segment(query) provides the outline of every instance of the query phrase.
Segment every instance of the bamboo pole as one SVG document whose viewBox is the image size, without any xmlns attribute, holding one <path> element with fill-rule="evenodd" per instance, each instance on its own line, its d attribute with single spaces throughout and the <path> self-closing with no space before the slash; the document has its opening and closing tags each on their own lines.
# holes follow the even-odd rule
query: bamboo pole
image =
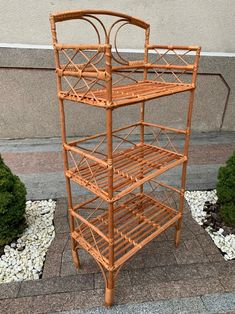
<svg viewBox="0 0 235 314">
<path fill-rule="evenodd" d="M 65 172 L 69 169 L 68 158 L 67 152 L 64 147 L 64 144 L 66 144 L 66 124 L 65 117 L 63 100 L 59 98 L 59 106 L 61 125 L 62 146 L 63 156 L 64 172 Z M 77 244 L 75 240 L 71 237 L 72 255 L 75 267 L 80 269 L 80 263 L 77 250 Z M 65 175 L 66 183 L 66 188 L 68 195 L 68 207 L 69 209 L 68 214 L 72 210 L 73 210 L 71 187 L 70 179 L 66 176 Z M 51 18 L 50 18 L 52 37 L 53 41 L 53 45 L 55 46 L 57 42 L 57 37 L 55 24 L 53 19 Z M 70 234 L 75 231 L 75 227 L 74 218 L 69 214 L 69 221 L 70 230 Z M 58 52 L 55 48 L 54 50 L 55 62 L 56 68 L 58 68 L 60 64 L 59 56 Z M 62 90 L 62 86 L 61 79 L 57 74 L 56 76 L 57 86 L 57 90 L 60 91 Z"/>
<path fill-rule="evenodd" d="M 193 108 L 194 99 L 195 93 L 195 89 L 191 91 L 190 90 L 189 104 L 187 117 L 186 128 L 187 131 L 185 135 L 185 139 L 184 154 L 187 158 L 184 162 L 182 168 L 181 190 L 180 198 L 179 211 L 181 214 L 183 213 L 184 203 L 184 197 L 186 181 L 187 169 L 188 157 L 189 145 L 191 129 L 191 124 Z M 198 66 L 200 55 L 200 47 L 197 47 L 196 53 L 195 64 L 192 80 L 192 84 L 195 88 L 196 86 L 196 80 L 197 76 Z M 176 247 L 179 245 L 181 232 L 182 221 L 182 214 L 176 225 L 175 239 L 175 243 Z"/>
<path fill-rule="evenodd" d="M 113 150 L 112 127 L 112 109 L 110 108 L 106 110 L 106 111 L 107 145 L 107 160 L 109 168 L 108 169 L 108 195 L 110 200 L 114 199 L 113 198 Z M 109 266 L 111 270 L 114 266 L 114 217 L 113 213 L 114 209 L 114 205 L 111 201 L 108 205 L 108 223 L 109 247 Z M 111 48 L 106 49 L 106 70 L 109 75 L 109 79 L 108 79 L 106 84 L 107 92 L 107 99 L 108 103 L 112 104 L 112 69 Z M 105 292 L 105 302 L 106 306 L 110 306 L 113 304 L 114 292 L 114 274 L 112 270 L 108 272 L 107 284 Z"/>
</svg>

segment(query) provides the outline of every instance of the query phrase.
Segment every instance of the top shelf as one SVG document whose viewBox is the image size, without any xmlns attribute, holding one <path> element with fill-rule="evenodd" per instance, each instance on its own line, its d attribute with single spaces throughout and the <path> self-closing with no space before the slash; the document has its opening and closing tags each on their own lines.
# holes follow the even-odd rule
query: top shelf
<svg viewBox="0 0 235 314">
<path fill-rule="evenodd" d="M 67 100 L 107 109 L 130 105 L 161 97 L 195 89 L 200 51 L 200 46 L 183 46 L 150 44 L 150 24 L 126 14 L 101 10 L 83 10 L 57 13 L 50 16 L 57 80 L 58 97 L 62 100 Z M 138 39 L 139 44 L 143 49 L 143 54 L 129 54 L 117 45 L 123 40 L 123 36 L 130 39 L 134 36 Z M 68 27 L 67 21 L 70 21 L 69 25 L 77 31 L 71 32 L 62 32 L 63 21 Z M 78 34 L 80 29 L 84 34 Z M 57 34 L 57 22 L 59 25 Z"/>
<path fill-rule="evenodd" d="M 135 84 L 130 84 L 112 87 L 112 98 L 113 100 L 110 106 L 107 100 L 107 90 L 104 88 L 91 91 L 86 94 L 79 92 L 79 90 L 71 90 L 68 92 L 60 91 L 58 96 L 62 99 L 88 104 L 93 106 L 106 108 L 109 107 L 118 107 L 126 105 L 129 105 L 165 96 L 187 91 L 194 89 L 194 87 L 192 84 L 174 83 L 161 82 L 148 80 L 137 81 Z"/>
</svg>

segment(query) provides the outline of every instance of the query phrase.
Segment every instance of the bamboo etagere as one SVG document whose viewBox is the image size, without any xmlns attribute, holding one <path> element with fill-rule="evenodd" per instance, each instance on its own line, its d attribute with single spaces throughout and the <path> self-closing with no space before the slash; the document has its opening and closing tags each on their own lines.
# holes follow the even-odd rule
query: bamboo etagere
<svg viewBox="0 0 235 314">
<path fill-rule="evenodd" d="M 83 11 L 71 11 L 53 14 L 50 17 L 55 59 L 58 94 L 61 122 L 65 176 L 67 188 L 73 260 L 76 267 L 80 268 L 78 248 L 82 248 L 92 255 L 102 271 L 105 283 L 105 305 L 113 305 L 115 280 L 123 264 L 148 243 L 171 226 L 175 226 L 175 245 L 179 245 L 182 218 L 191 120 L 200 50 L 198 46 L 171 46 L 149 45 L 150 25 L 138 19 L 121 13 L 96 10 L 85 10 Z M 69 142 L 66 135 L 65 103 L 67 101 L 105 109 L 106 131 L 87 137 Z M 173 94 L 182 93 L 189 96 L 186 124 L 184 130 L 146 121 L 145 117 L 146 101 Z M 126 60 L 124 49 L 120 52 L 117 46 L 117 35 L 128 27 L 135 28 L 143 39 L 144 53 L 140 60 Z M 89 27 L 93 30 L 97 38 L 97 43 L 87 44 L 68 43 L 60 40 L 56 30 L 57 23 L 82 23 L 79 30 L 83 29 L 87 36 Z M 113 111 L 120 107 L 137 104 L 141 107 L 139 122 L 113 129 Z M 181 186 L 177 188 L 158 180 L 159 176 L 177 166 L 182 166 Z M 82 203 L 74 204 L 72 197 L 71 185 L 72 181 L 89 191 L 92 196 Z M 173 143 L 176 135 L 184 136 L 185 142 L 184 147 L 180 149 Z M 151 131 L 153 135 L 152 140 L 148 139 Z M 166 143 L 162 142 L 161 136 L 165 137 Z M 173 196 L 177 195 L 177 205 Z M 74 37 L 78 34 L 74 30 Z"/>
</svg>

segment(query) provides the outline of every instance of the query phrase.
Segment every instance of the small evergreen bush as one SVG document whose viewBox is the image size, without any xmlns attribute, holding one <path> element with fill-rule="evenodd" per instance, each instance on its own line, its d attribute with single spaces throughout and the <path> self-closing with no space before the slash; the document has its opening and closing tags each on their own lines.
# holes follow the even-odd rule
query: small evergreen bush
<svg viewBox="0 0 235 314">
<path fill-rule="evenodd" d="M 17 176 L 13 175 L 10 169 L 5 164 L 0 154 L 0 247 L 10 243 L 20 235 L 23 231 L 26 226 L 25 216 L 26 200 L 26 190 L 24 185 Z"/>
<path fill-rule="evenodd" d="M 227 161 L 225 167 L 221 167 L 219 170 L 217 187 L 217 191 L 218 199 L 220 206 L 220 215 L 224 222 L 231 226 L 235 226 L 235 150 L 233 154 Z"/>
</svg>

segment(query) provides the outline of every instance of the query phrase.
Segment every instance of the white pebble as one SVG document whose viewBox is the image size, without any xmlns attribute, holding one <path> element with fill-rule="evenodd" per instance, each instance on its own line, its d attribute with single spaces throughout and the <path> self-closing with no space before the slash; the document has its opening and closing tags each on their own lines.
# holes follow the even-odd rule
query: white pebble
<svg viewBox="0 0 235 314">
<path fill-rule="evenodd" d="M 0 283 L 6 283 L 14 281 L 19 281 L 33 279 L 39 279 L 39 276 L 42 272 L 43 262 L 44 262 L 46 253 L 55 235 L 53 221 L 54 212 L 56 203 L 51 200 L 47 201 L 34 201 L 36 202 L 28 201 L 26 203 L 26 213 L 25 215 L 28 227 L 25 230 L 21 237 L 15 242 L 10 245 L 6 245 L 4 248 L 4 255 L 1 256 L 0 261 Z"/>
<path fill-rule="evenodd" d="M 217 202 L 218 198 L 216 193 L 216 189 L 211 191 L 185 191 L 185 198 L 189 205 L 192 216 L 197 222 L 199 225 L 203 225 L 203 223 L 207 214 L 203 210 L 205 202 L 207 201 L 213 204 Z M 214 242 L 221 251 L 225 253 L 224 257 L 227 261 L 235 258 L 235 235 L 231 234 L 223 237 L 223 229 L 221 228 L 217 231 L 213 231 L 210 226 L 205 229 L 208 232 Z"/>
</svg>

